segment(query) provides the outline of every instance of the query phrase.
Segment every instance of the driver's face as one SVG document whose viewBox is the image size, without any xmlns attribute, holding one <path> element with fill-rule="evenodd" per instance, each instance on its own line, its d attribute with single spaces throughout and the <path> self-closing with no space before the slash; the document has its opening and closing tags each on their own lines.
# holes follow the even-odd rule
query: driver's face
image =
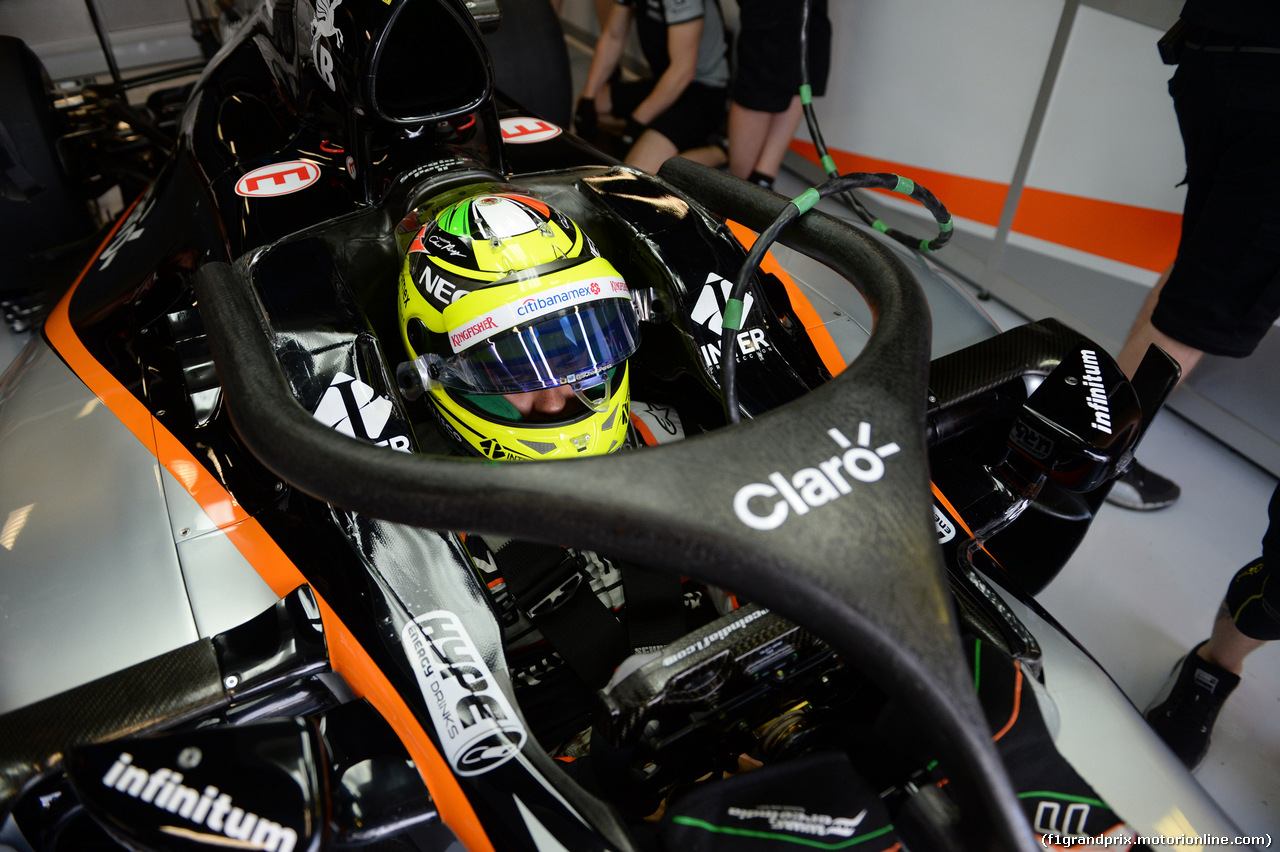
<svg viewBox="0 0 1280 852">
<path fill-rule="evenodd" d="M 507 394 L 503 395 L 520 413 L 522 418 L 530 420 L 554 419 L 563 415 L 569 406 L 577 407 L 581 405 L 569 384 L 522 393 Z"/>
</svg>

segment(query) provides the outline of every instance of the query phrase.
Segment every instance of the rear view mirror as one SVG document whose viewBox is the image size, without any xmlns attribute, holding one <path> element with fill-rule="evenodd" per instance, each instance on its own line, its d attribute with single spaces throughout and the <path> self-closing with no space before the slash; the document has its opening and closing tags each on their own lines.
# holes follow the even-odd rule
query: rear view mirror
<svg viewBox="0 0 1280 852">
<path fill-rule="evenodd" d="M 473 111 L 492 94 L 493 77 L 488 57 L 482 45 L 475 21 L 453 0 L 420 0 L 416 2 L 402 2 L 394 12 L 372 60 L 371 103 L 378 116 L 395 123 L 425 123 Z"/>
</svg>

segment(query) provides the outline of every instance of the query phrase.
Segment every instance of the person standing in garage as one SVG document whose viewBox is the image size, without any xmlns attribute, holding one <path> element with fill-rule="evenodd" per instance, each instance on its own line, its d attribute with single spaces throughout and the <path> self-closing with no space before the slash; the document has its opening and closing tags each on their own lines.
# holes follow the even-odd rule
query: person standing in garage
<svg viewBox="0 0 1280 852">
<path fill-rule="evenodd" d="M 721 130 L 727 105 L 729 74 L 726 33 L 718 0 L 617 0 L 596 46 L 586 83 L 578 103 L 575 125 L 581 134 L 593 133 L 598 115 L 611 115 L 626 122 L 622 140 L 628 147 L 624 162 L 652 173 L 669 157 L 680 154 L 708 165 L 722 166 L 727 156 L 712 140 Z M 641 49 L 654 77 L 636 81 L 609 81 L 619 64 L 633 18 L 636 22 Z"/>
<path fill-rule="evenodd" d="M 830 59 L 831 26 L 827 13 L 827 0 L 739 0 L 740 20 L 729 120 L 729 171 L 734 175 L 771 189 L 804 112 L 799 92 L 802 81 L 801 55 L 805 5 L 809 5 L 806 38 L 808 79 L 813 96 L 824 94 Z"/>
<path fill-rule="evenodd" d="M 1151 342 L 1158 344 L 1180 363 L 1184 381 L 1205 353 L 1239 358 L 1250 355 L 1280 315 L 1280 5 L 1270 0 L 1186 0 L 1179 23 L 1161 40 L 1162 56 L 1179 66 L 1169 84 L 1185 148 L 1187 193 L 1178 255 L 1144 302 L 1117 360 L 1123 371 L 1132 376 Z M 1126 508 L 1146 510 L 1169 506 L 1181 493 L 1177 485 L 1134 462 L 1114 486 L 1108 501 Z"/>
<path fill-rule="evenodd" d="M 1130 376 L 1151 342 L 1160 345 L 1180 363 L 1184 380 L 1205 353 L 1235 357 L 1249 356 L 1280 315 L 1280 5 L 1271 0 L 1186 0 L 1179 24 L 1161 41 L 1163 55 L 1180 66 L 1169 84 L 1186 150 L 1188 191 L 1178 256 L 1145 302 L 1117 361 Z M 1261 557 L 1238 571 L 1230 582 L 1209 637 L 1178 662 L 1164 692 L 1145 713 L 1149 723 L 1188 767 L 1195 768 L 1208 751 L 1212 729 L 1223 703 L 1239 683 L 1245 657 L 1266 642 L 1280 637 L 1280 582 L 1272 575 L 1280 560 L 1280 490 L 1273 492 Z M 1144 508 L 1161 497 L 1151 487 L 1164 479 L 1140 468 L 1128 495 Z"/>
</svg>

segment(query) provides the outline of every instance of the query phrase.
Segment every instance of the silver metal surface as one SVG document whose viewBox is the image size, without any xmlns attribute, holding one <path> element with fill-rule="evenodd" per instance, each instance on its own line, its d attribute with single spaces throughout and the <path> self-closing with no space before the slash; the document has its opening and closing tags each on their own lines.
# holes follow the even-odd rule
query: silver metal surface
<svg viewBox="0 0 1280 852">
<path fill-rule="evenodd" d="M 195 623 L 200 636 L 208 637 L 227 630 L 244 622 L 271 607 L 279 599 L 252 566 L 220 530 L 213 529 L 202 534 L 193 534 L 177 539 L 177 549 Z M 205 527 L 212 528 L 212 523 L 187 491 L 166 471 L 164 477 L 171 515 L 193 519 L 193 529 Z"/>
<path fill-rule="evenodd" d="M 0 381 L 0 713 L 35 701 L 198 638 L 168 521 L 159 465 L 151 452 L 109 411 L 39 338 L 31 340 Z"/>
<path fill-rule="evenodd" d="M 845 361 L 851 362 L 866 344 L 872 324 L 872 315 L 869 307 L 854 286 L 823 265 L 780 244 L 776 244 L 769 250 L 802 290 L 825 325 Z M 937 265 L 887 239 L 885 243 L 911 267 L 923 287 L 934 318 L 931 357 L 936 358 L 986 339 L 998 333 L 998 327 L 973 296 Z M 855 227 L 866 230 L 860 223 L 851 220 L 851 214 L 834 203 L 824 201 L 819 209 L 850 222 Z"/>
</svg>

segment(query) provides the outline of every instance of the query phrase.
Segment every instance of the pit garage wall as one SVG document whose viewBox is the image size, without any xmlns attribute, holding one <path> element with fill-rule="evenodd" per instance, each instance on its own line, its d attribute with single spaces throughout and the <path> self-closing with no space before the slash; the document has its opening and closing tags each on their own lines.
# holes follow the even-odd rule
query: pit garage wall
<svg viewBox="0 0 1280 852">
<path fill-rule="evenodd" d="M 3 0 L 0 4 L 0 33 L 22 38 L 40 58 L 54 82 L 95 75 L 106 71 L 108 66 L 93 27 L 87 3 L 93 3 L 105 28 L 119 68 L 123 71 L 161 64 L 194 60 L 200 57 L 199 47 L 192 38 L 191 11 L 204 9 L 205 0 L 47 0 Z M 248 7 L 249 0 L 235 4 Z"/>
<path fill-rule="evenodd" d="M 1146 293 L 1175 256 L 1185 191 L 1177 186 L 1184 174 L 1183 150 L 1166 84 L 1174 69 L 1161 63 L 1155 42 L 1176 19 L 1183 0 L 949 0 L 829 0 L 833 26 L 832 71 L 825 98 L 814 99 L 824 138 L 840 171 L 893 171 L 912 178 L 933 191 L 956 215 L 956 239 L 936 259 L 1031 318 L 1059 317 L 1116 353 Z M 1280 377 L 1268 367 L 1280 353 L 1280 337 L 1274 329 L 1251 359 L 1207 358 L 1171 400 L 1170 406 L 1266 469 L 1280 476 Z M 891 223 L 928 236 L 936 227 L 911 203 L 885 194 L 870 202 Z M 816 182 L 821 176 L 807 129 L 802 125 L 788 162 Z"/>
</svg>

